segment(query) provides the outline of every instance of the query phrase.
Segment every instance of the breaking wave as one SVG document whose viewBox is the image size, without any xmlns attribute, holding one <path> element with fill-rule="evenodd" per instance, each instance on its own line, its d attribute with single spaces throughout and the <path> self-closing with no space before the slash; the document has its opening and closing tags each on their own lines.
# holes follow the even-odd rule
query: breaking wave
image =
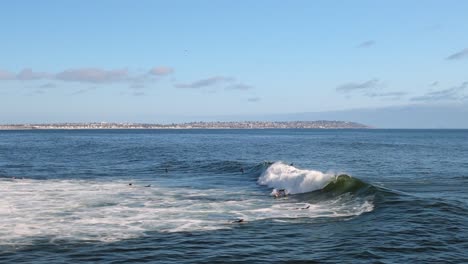
<svg viewBox="0 0 468 264">
<path fill-rule="evenodd" d="M 337 195 L 345 193 L 355 193 L 374 188 L 373 186 L 351 176 L 344 174 L 339 175 L 312 170 L 299 169 L 293 166 L 285 164 L 281 162 L 275 162 L 268 166 L 257 180 L 258 184 L 267 186 L 275 190 L 280 189 L 284 189 L 287 194 L 299 194 L 312 192 L 320 190 L 323 192 L 329 193 Z"/>
<path fill-rule="evenodd" d="M 345 174 L 336 175 L 331 173 L 325 173 L 314 170 L 299 169 L 291 165 L 286 164 L 282 162 L 266 163 L 265 168 L 256 182 L 261 185 L 265 185 L 273 189 L 271 195 L 278 195 L 278 190 L 283 190 L 288 195 L 294 195 L 295 200 L 315 204 L 333 203 L 334 205 L 338 204 L 344 208 L 356 208 L 365 207 L 367 211 L 372 211 L 375 194 L 380 190 L 378 188 L 359 179 Z"/>
<path fill-rule="evenodd" d="M 257 183 L 276 189 L 284 189 L 289 194 L 307 193 L 324 188 L 329 182 L 333 179 L 334 175 L 320 172 L 321 171 L 297 169 L 293 166 L 285 164 L 281 162 L 275 162 L 266 169 L 258 179 Z"/>
</svg>

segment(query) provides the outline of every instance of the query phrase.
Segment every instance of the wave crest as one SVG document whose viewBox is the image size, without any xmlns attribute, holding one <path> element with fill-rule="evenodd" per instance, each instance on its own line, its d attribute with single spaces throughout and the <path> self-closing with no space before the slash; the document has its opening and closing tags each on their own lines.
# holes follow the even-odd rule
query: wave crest
<svg viewBox="0 0 468 264">
<path fill-rule="evenodd" d="M 363 191 L 369 187 L 372 186 L 358 179 L 345 174 L 342 174 L 337 176 L 322 189 L 324 192 L 331 193 L 335 195 L 339 195 L 345 193 L 355 193 Z"/>
<path fill-rule="evenodd" d="M 294 194 L 312 192 L 324 188 L 335 176 L 332 174 L 323 173 L 319 171 L 298 169 L 293 166 L 285 164 L 281 162 L 275 162 L 267 168 L 257 180 L 257 184 L 264 185 L 276 189 L 285 189 L 288 194 Z"/>
</svg>

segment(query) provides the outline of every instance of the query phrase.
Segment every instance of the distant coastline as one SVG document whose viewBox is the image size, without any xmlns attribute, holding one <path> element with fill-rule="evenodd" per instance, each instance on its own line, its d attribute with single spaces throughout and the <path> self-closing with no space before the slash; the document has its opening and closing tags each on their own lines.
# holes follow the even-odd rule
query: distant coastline
<svg viewBox="0 0 468 264">
<path fill-rule="evenodd" d="M 372 128 L 366 125 L 354 122 L 317 120 L 319 121 L 279 121 L 275 122 L 257 121 L 225 122 L 194 122 L 184 123 L 162 124 L 136 123 L 117 123 L 107 122 L 73 123 L 61 123 L 39 124 L 12 124 L 0 125 L 0 130 L 36 130 L 55 129 L 72 130 L 95 129 L 292 129 L 296 128 L 301 129 L 355 129 Z"/>
</svg>

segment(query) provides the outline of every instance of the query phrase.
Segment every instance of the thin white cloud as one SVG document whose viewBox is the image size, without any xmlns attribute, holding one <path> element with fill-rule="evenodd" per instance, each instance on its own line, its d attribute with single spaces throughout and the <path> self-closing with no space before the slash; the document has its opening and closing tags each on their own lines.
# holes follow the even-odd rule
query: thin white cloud
<svg viewBox="0 0 468 264">
<path fill-rule="evenodd" d="M 452 54 L 445 59 L 449 60 L 458 60 L 466 58 L 468 58 L 468 48 L 466 48 L 462 50 L 453 54 Z"/>
<path fill-rule="evenodd" d="M 231 83 L 234 79 L 230 77 L 219 76 L 215 76 L 215 77 L 208 78 L 195 81 L 191 83 L 181 83 L 173 85 L 177 88 L 193 88 L 191 89 L 203 88 L 222 84 L 223 85 L 227 83 Z"/>
<path fill-rule="evenodd" d="M 132 84 L 128 87 L 131 89 L 136 89 L 134 90 L 143 89 L 145 88 L 145 85 L 141 83 L 133 83 L 135 84 Z"/>
<path fill-rule="evenodd" d="M 235 84 L 233 84 L 226 87 L 226 89 L 235 90 L 249 90 L 253 88 L 251 85 L 250 85 L 239 83 Z"/>
<path fill-rule="evenodd" d="M 108 83 L 125 80 L 128 76 L 128 72 L 126 69 L 108 70 L 101 69 L 97 68 L 81 68 L 77 69 L 72 69 L 66 70 L 55 75 L 56 79 L 63 81 L 72 82 L 97 83 Z"/>
<path fill-rule="evenodd" d="M 463 83 L 457 86 L 447 89 L 436 91 L 430 92 L 424 95 L 411 98 L 411 101 L 445 101 L 458 100 L 462 100 L 467 96 L 463 93 L 467 88 L 468 90 L 468 82 L 463 82 Z"/>
<path fill-rule="evenodd" d="M 56 84 L 54 83 L 46 83 L 44 84 L 39 86 L 39 88 L 44 89 L 52 88 L 56 88 Z"/>
<path fill-rule="evenodd" d="M 48 74 L 44 72 L 33 72 L 31 68 L 28 68 L 24 69 L 20 72 L 17 74 L 16 79 L 19 80 L 33 80 L 44 79 L 49 77 L 49 74 Z"/>
<path fill-rule="evenodd" d="M 81 89 L 73 93 L 75 95 L 79 94 L 83 94 L 89 91 L 89 89 Z"/>
<path fill-rule="evenodd" d="M 2 70 L 0 68 L 0 80 L 10 80 L 15 79 L 15 75 L 9 72 L 10 71 Z"/>
<path fill-rule="evenodd" d="M 365 90 L 372 89 L 377 87 L 381 84 L 380 83 L 378 79 L 372 79 L 367 81 L 359 83 L 353 82 L 343 84 L 336 87 L 336 91 L 346 93 L 354 91 Z"/>
<path fill-rule="evenodd" d="M 34 90 L 27 93 L 24 95 L 31 96 L 42 95 L 46 94 L 46 91 L 45 91 L 41 89 L 36 89 L 38 90 Z"/>
<path fill-rule="evenodd" d="M 127 85 L 128 89 L 134 90 L 134 93 L 149 86 L 153 82 L 157 81 L 160 77 L 170 75 L 174 73 L 174 69 L 169 67 L 159 66 L 146 71 L 129 72 L 127 69 L 107 69 L 91 67 L 83 68 L 74 68 L 61 71 L 57 73 L 35 72 L 31 68 L 27 68 L 16 74 L 4 70 L 0 70 L 0 80 L 27 81 L 37 80 L 42 79 L 50 81 L 35 87 L 41 89 L 54 88 L 62 82 L 73 82 L 77 83 L 106 84 L 119 83 Z M 200 89 L 204 91 L 208 89 L 213 91 L 221 89 L 245 91 L 254 88 L 250 85 L 238 82 L 232 77 L 222 76 L 216 76 L 202 79 L 187 83 L 174 83 L 174 87 L 179 88 Z M 82 89 L 74 93 L 79 95 L 89 90 L 87 89 Z"/>
<path fill-rule="evenodd" d="M 174 71 L 174 69 L 169 67 L 161 66 L 160 66 L 152 68 L 149 72 L 149 74 L 157 76 L 164 76 L 172 74 Z"/>
<path fill-rule="evenodd" d="M 247 101 L 250 102 L 257 102 L 261 100 L 261 98 L 259 97 L 251 97 L 250 99 L 249 97 Z"/>
<path fill-rule="evenodd" d="M 80 94 L 84 94 L 88 92 L 96 89 L 96 87 L 92 86 L 94 87 L 84 88 L 86 89 L 81 89 L 73 93 L 75 95 Z"/>
<path fill-rule="evenodd" d="M 399 91 L 395 92 L 387 92 L 377 93 L 373 92 L 371 93 L 367 93 L 364 95 L 373 98 L 379 98 L 391 100 L 396 100 L 401 98 L 407 95 L 407 93 L 406 92 L 402 92 Z"/>
<path fill-rule="evenodd" d="M 368 48 L 373 46 L 377 43 L 373 40 L 368 40 L 366 41 L 365 41 L 361 43 L 356 46 L 358 48 Z"/>
</svg>

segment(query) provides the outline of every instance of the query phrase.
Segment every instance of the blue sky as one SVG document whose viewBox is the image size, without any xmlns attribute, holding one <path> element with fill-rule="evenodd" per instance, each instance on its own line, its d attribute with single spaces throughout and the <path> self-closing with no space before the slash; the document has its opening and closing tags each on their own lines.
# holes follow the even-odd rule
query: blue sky
<svg viewBox="0 0 468 264">
<path fill-rule="evenodd" d="M 0 8 L 0 123 L 84 121 L 177 122 L 195 118 L 231 116 L 246 117 L 279 114 L 401 107 L 409 105 L 465 107 L 468 101 L 468 1 L 57 1 L 2 1 Z"/>
</svg>

